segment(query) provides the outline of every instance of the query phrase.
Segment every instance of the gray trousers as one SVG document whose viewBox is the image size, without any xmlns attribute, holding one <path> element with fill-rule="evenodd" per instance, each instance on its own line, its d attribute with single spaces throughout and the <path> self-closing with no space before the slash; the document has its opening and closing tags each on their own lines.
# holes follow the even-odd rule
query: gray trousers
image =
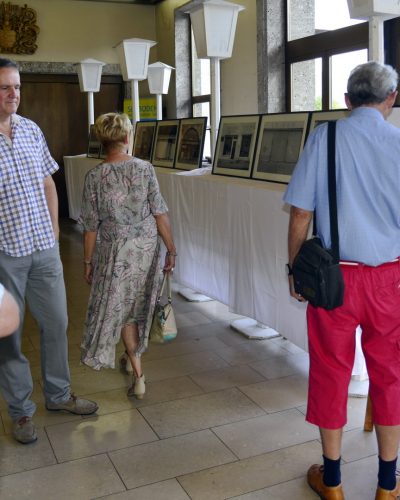
<svg viewBox="0 0 400 500">
<path fill-rule="evenodd" d="M 0 391 L 8 404 L 10 417 L 15 420 L 23 416 L 33 416 L 37 405 L 30 399 L 33 388 L 33 383 L 29 363 L 21 351 L 22 324 L 25 310 L 25 297 L 32 314 L 38 324 L 40 332 L 40 347 L 43 390 L 46 402 L 60 403 L 70 397 L 70 376 L 68 362 L 68 349 L 66 332 L 68 321 L 65 286 L 58 242 L 53 248 L 22 257 L 11 257 L 0 251 L 0 280 L 17 301 L 20 309 L 21 325 L 13 335 L 0 339 Z"/>
</svg>

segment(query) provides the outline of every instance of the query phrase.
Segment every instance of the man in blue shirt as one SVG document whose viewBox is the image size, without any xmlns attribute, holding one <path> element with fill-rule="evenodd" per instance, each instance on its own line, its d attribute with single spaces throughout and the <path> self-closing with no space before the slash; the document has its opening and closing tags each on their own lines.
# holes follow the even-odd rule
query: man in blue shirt
<svg viewBox="0 0 400 500">
<path fill-rule="evenodd" d="M 362 328 L 362 344 L 370 380 L 373 419 L 376 429 L 379 452 L 379 467 L 376 500 L 395 499 L 400 495 L 400 486 L 395 475 L 400 436 L 400 262 L 400 130 L 386 121 L 397 96 L 398 75 L 392 67 L 370 62 L 355 68 L 350 75 L 347 88 L 346 102 L 351 112 L 350 117 L 337 121 L 336 140 L 336 158 L 337 200 L 341 267 L 345 285 L 344 305 L 329 311 L 308 304 L 307 315 L 310 367 L 307 420 L 320 427 L 324 466 L 314 465 L 308 471 L 308 484 L 325 500 L 339 500 L 344 498 L 341 484 L 340 465 L 342 430 L 347 420 L 347 398 L 355 351 L 355 329 L 360 324 Z M 317 212 L 317 233 L 326 248 L 331 247 L 329 217 L 327 170 L 327 124 L 322 124 L 310 135 L 283 199 L 291 206 L 288 241 L 289 253 L 289 279 L 291 295 L 298 300 L 304 300 L 294 290 L 291 266 L 300 247 L 307 237 L 313 212 Z"/>
<path fill-rule="evenodd" d="M 97 403 L 79 398 L 71 394 L 66 331 L 68 321 L 63 273 L 58 244 L 58 205 L 56 189 L 51 176 L 59 167 L 51 156 L 42 132 L 35 123 L 16 114 L 20 100 L 20 76 L 16 64 L 7 59 L 0 58 L 0 280 L 13 296 L 18 304 L 21 318 L 23 318 L 26 299 L 32 313 L 40 328 L 40 343 L 43 389 L 47 409 L 54 411 L 62 410 L 77 414 L 91 414 L 97 410 Z M 15 334 L 0 340 L 0 388 L 13 422 L 13 437 L 24 444 L 37 440 L 36 429 L 32 419 L 37 405 L 30 399 L 33 383 L 28 361 L 21 351 L 22 322 Z"/>
</svg>

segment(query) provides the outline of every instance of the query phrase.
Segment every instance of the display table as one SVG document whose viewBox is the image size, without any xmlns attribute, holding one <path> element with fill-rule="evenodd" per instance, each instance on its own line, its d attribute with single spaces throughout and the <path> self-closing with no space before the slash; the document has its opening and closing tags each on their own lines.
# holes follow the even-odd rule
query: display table
<svg viewBox="0 0 400 500">
<path fill-rule="evenodd" d="M 85 177 L 87 172 L 103 160 L 96 158 L 89 158 L 85 155 L 80 155 L 76 156 L 64 156 L 64 166 L 69 212 L 69 217 L 77 221 L 80 213 L 83 189 Z"/>
<path fill-rule="evenodd" d="M 252 318 L 276 330 L 299 347 L 307 350 L 306 339 L 305 305 L 289 297 L 285 266 L 287 259 L 287 232 L 290 211 L 281 203 L 285 185 L 211 175 L 199 175 L 199 171 L 179 173 L 169 169 L 155 168 L 163 195 L 169 207 L 175 242 L 179 254 L 174 274 L 179 283 L 200 292 L 225 304 L 235 313 Z"/>
<path fill-rule="evenodd" d="M 174 276 L 178 283 L 202 293 L 229 306 L 231 311 L 253 319 L 276 330 L 283 336 L 301 348 L 307 350 L 307 342 L 305 313 L 306 305 L 290 297 L 285 266 L 287 259 L 287 233 L 290 209 L 281 202 L 285 185 L 222 176 L 210 175 L 210 169 L 198 169 L 194 171 L 184 172 L 159 167 L 155 169 L 162 193 L 168 205 L 178 255 Z M 81 156 L 65 157 L 65 170 L 70 211 L 70 217 L 76 220 L 79 215 L 85 175 L 100 160 Z M 365 371 L 361 349 L 357 348 L 356 374 L 362 377 Z"/>
</svg>

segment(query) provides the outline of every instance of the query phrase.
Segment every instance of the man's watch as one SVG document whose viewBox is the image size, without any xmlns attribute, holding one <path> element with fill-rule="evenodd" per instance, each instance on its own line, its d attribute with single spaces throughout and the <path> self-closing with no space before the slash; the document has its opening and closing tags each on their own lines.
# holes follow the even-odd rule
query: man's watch
<svg viewBox="0 0 400 500">
<path fill-rule="evenodd" d="M 286 265 L 286 268 L 288 276 L 292 276 L 293 274 L 293 270 L 290 264 L 288 262 Z"/>
</svg>

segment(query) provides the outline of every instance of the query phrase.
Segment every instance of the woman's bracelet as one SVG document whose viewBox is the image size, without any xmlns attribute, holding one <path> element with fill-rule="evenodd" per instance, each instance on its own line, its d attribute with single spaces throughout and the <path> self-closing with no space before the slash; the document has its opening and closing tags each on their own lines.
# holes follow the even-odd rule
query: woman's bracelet
<svg viewBox="0 0 400 500">
<path fill-rule="evenodd" d="M 176 252 L 172 252 L 168 251 L 166 253 L 167 256 L 172 256 L 176 257 L 178 254 Z"/>
<path fill-rule="evenodd" d="M 83 261 L 85 265 L 92 265 L 92 262 L 90 261 L 85 260 Z"/>
</svg>

